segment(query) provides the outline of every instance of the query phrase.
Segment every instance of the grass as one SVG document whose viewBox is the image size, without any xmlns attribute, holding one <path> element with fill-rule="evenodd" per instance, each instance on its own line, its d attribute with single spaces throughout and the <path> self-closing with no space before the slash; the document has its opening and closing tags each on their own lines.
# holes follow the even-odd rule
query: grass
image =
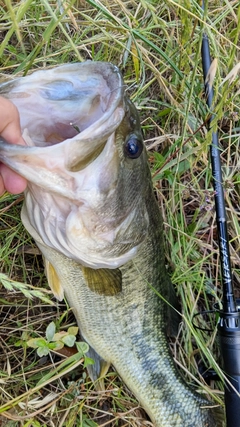
<svg viewBox="0 0 240 427">
<path fill-rule="evenodd" d="M 199 311 L 212 309 L 214 302 L 219 302 L 222 298 L 215 218 L 214 201 L 208 152 L 212 135 L 206 131 L 205 123 L 208 113 L 203 93 L 203 83 L 200 51 L 203 28 L 207 31 L 210 40 L 212 57 L 217 59 L 218 64 L 214 81 L 216 118 L 213 126 L 218 127 L 221 147 L 234 283 L 236 295 L 240 296 L 239 248 L 240 244 L 239 209 L 240 175 L 239 168 L 240 120 L 240 86 L 236 66 L 239 62 L 240 6 L 238 0 L 209 2 L 207 14 L 203 15 L 199 3 L 193 0 L 146 1 L 96 0 L 54 1 L 38 0 L 15 1 L 5 0 L 0 6 L 0 81 L 4 81 L 9 75 L 25 74 L 35 69 L 88 59 L 110 61 L 119 66 L 123 73 L 129 95 L 139 109 L 144 137 L 149 150 L 149 157 L 156 193 L 164 220 L 167 264 L 182 305 L 183 324 L 176 341 L 171 343 L 174 358 L 185 373 L 186 379 L 204 393 L 210 394 L 217 404 L 223 405 L 223 389 L 220 382 L 206 383 L 199 372 L 199 366 L 212 367 L 221 375 L 218 345 L 216 339 L 216 319 L 214 315 L 194 318 L 194 322 L 205 328 L 211 328 L 211 333 L 193 328 L 193 315 Z M 54 301 L 47 286 L 40 254 L 22 226 L 19 217 L 23 197 L 5 194 L 0 200 L 0 320 L 1 344 L 0 359 L 0 423 L 6 427 L 25 426 L 92 427 L 96 425 L 109 426 L 151 426 L 144 412 L 114 372 L 107 374 L 105 392 L 97 392 L 87 376 L 82 358 L 72 355 L 70 360 L 53 353 L 40 359 L 35 350 L 27 347 L 27 341 L 34 336 L 43 337 L 47 326 L 54 320 L 58 329 L 65 331 L 76 323 L 69 307 Z M 232 70 L 234 75 L 224 81 Z"/>
</svg>

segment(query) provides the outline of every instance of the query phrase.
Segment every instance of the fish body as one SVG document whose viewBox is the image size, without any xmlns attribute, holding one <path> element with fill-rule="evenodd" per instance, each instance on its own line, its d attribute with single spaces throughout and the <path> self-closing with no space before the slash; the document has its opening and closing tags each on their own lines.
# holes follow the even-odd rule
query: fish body
<svg viewBox="0 0 240 427">
<path fill-rule="evenodd" d="M 16 146 L 0 141 L 0 160 L 29 180 L 22 215 L 23 223 L 35 240 L 45 258 L 48 281 L 56 297 L 62 299 L 64 295 L 73 309 L 83 338 L 90 345 L 90 354 L 96 362 L 88 369 L 94 381 L 103 376 L 111 363 L 126 384 L 143 406 L 156 427 L 219 427 L 209 403 L 187 386 L 175 366 L 168 345 L 167 330 L 174 329 L 177 318 L 177 302 L 174 290 L 165 269 L 162 219 L 154 196 L 145 148 L 143 144 L 137 111 L 125 94 L 123 81 L 119 70 L 110 63 L 87 62 L 79 64 L 69 64 L 53 69 L 36 72 L 29 76 L 17 79 L 0 86 L 0 94 L 12 100 L 19 109 L 23 134 L 28 146 Z"/>
</svg>

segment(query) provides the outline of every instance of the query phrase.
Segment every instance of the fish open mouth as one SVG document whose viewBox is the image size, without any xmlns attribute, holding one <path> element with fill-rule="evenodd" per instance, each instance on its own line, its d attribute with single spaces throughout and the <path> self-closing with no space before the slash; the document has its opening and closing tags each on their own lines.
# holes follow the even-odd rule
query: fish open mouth
<svg viewBox="0 0 240 427">
<path fill-rule="evenodd" d="M 30 181 L 33 174 L 26 176 L 26 171 L 16 164 L 16 154 L 19 161 L 29 164 L 29 175 L 33 155 L 35 164 L 49 172 L 64 170 L 71 172 L 78 172 L 90 164 L 102 151 L 106 143 L 121 123 L 125 114 L 125 98 L 123 81 L 119 69 L 111 63 L 86 61 L 82 63 L 65 64 L 59 67 L 37 71 L 25 77 L 21 77 L 0 85 L 0 94 L 13 102 L 19 110 L 21 127 L 27 147 L 10 147 L 1 143 L 2 156 L 10 167 L 22 174 Z"/>
<path fill-rule="evenodd" d="M 53 145 L 75 137 L 91 126 L 98 125 L 112 114 L 123 94 L 122 81 L 117 68 L 111 64 L 87 61 L 82 63 L 69 64 L 46 70 L 39 70 L 28 76 L 16 79 L 0 86 L 0 93 L 14 102 L 19 111 L 22 131 L 27 128 L 31 141 L 26 137 L 28 145 L 40 146 Z"/>
<path fill-rule="evenodd" d="M 36 113 L 38 129 L 35 128 L 35 132 L 40 133 L 41 137 L 36 143 L 38 146 L 40 141 L 47 144 L 55 144 L 74 137 L 99 120 L 107 110 L 109 102 L 110 96 L 109 88 L 101 82 L 92 77 L 87 82 L 88 87 L 79 87 L 79 80 L 76 82 L 71 82 L 65 79 L 51 82 L 41 86 L 38 92 Z M 50 112 L 50 119 L 45 116 Z M 29 129 L 29 122 L 26 127 Z"/>
<path fill-rule="evenodd" d="M 8 144 L 0 138 L 0 160 L 24 177 L 29 181 L 26 193 L 26 204 L 28 208 L 25 224 L 34 229 L 38 233 L 45 244 L 88 267 L 95 268 L 116 268 L 134 257 L 137 249 L 145 238 L 148 225 L 148 215 L 141 197 L 131 197 L 132 191 L 122 194 L 126 181 L 135 181 L 131 169 L 124 169 L 119 146 L 123 145 L 128 128 L 124 120 L 128 113 L 129 103 L 125 95 L 123 82 L 119 69 L 112 64 L 88 61 L 84 63 L 68 64 L 48 70 L 37 71 L 29 76 L 19 78 L 0 86 L 0 94 L 13 101 L 19 110 L 21 126 L 27 146 Z M 138 176 L 141 163 L 135 163 L 136 174 Z"/>
<path fill-rule="evenodd" d="M 51 118 L 51 122 L 46 124 L 44 110 L 42 116 L 43 120 L 42 126 L 44 127 L 43 139 L 46 144 L 56 144 L 70 138 L 73 138 L 95 122 L 106 112 L 108 103 L 109 94 L 103 96 L 100 94 L 96 94 L 95 90 L 80 90 L 76 91 L 73 85 L 70 86 L 68 81 L 61 80 L 52 84 L 47 84 L 47 87 L 42 87 L 39 94 L 42 99 L 44 99 L 47 104 L 53 105 L 54 110 Z M 70 109 L 65 107 L 67 103 L 73 107 Z M 50 107 L 47 105 L 46 111 Z M 41 126 L 40 119 L 38 124 Z M 44 109 L 44 101 L 42 104 Z M 56 104 L 58 108 L 56 112 Z"/>
</svg>

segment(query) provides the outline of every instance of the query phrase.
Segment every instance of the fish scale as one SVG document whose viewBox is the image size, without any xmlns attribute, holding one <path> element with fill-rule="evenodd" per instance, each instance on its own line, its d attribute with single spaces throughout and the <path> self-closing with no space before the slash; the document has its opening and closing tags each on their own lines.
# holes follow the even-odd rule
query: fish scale
<svg viewBox="0 0 240 427">
<path fill-rule="evenodd" d="M 64 294 L 75 315 L 83 338 L 90 345 L 90 355 L 96 362 L 88 368 L 93 381 L 105 373 L 111 363 L 148 414 L 155 427 L 220 427 L 224 423 L 217 416 L 209 401 L 203 399 L 184 382 L 173 361 L 168 342 L 167 333 L 175 332 L 178 322 L 178 304 L 174 289 L 165 269 L 164 245 L 162 221 L 152 186 L 146 150 L 142 143 L 142 139 L 137 111 L 124 92 L 122 78 L 118 69 L 109 63 L 86 62 L 81 64 L 70 64 L 22 78 L 0 87 L 0 93 L 15 102 L 26 127 L 29 107 L 14 93 L 23 90 L 30 94 L 33 87 L 35 97 L 40 96 L 42 109 L 50 96 L 58 119 L 56 130 L 51 122 L 51 132 L 60 132 L 59 119 L 63 113 L 65 124 L 71 121 L 71 102 L 77 107 L 74 86 L 81 101 L 81 81 L 85 81 L 82 89 L 87 97 L 87 80 L 96 81 L 96 96 L 91 86 L 90 98 L 84 101 L 88 108 L 88 126 L 79 134 L 73 133 L 69 139 L 69 129 L 64 128 L 67 138 L 62 134 L 56 139 L 63 141 L 51 146 L 51 141 L 34 140 L 35 132 L 30 115 L 28 147 L 11 146 L 0 140 L 0 160 L 28 179 L 25 203 L 22 212 L 22 221 L 38 245 L 46 261 L 46 271 L 50 287 L 57 298 L 61 299 Z M 79 110 L 73 113 L 81 121 L 83 105 L 80 101 Z M 53 95 L 57 81 L 57 88 L 63 88 L 62 94 Z M 42 77 L 48 90 L 43 90 L 43 85 L 37 90 Z M 64 97 L 67 104 L 66 110 L 62 112 Z M 94 106 L 91 118 L 91 103 L 94 98 Z"/>
</svg>

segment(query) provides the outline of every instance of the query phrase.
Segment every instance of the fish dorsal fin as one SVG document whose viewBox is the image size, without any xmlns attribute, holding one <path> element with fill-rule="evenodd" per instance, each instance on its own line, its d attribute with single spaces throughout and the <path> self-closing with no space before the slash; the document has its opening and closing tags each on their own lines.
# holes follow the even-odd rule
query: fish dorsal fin
<svg viewBox="0 0 240 427">
<path fill-rule="evenodd" d="M 94 269 L 82 266 L 82 272 L 85 280 L 90 289 L 94 292 L 101 295 L 110 296 L 116 295 L 117 293 L 121 292 L 122 288 L 122 274 L 120 269 L 104 269 L 106 268 Z"/>
<path fill-rule="evenodd" d="M 54 295 L 59 301 L 63 300 L 64 296 L 64 291 L 60 280 L 56 272 L 56 271 L 50 262 L 45 258 L 44 257 L 45 269 L 45 270 L 49 285 Z"/>
</svg>

